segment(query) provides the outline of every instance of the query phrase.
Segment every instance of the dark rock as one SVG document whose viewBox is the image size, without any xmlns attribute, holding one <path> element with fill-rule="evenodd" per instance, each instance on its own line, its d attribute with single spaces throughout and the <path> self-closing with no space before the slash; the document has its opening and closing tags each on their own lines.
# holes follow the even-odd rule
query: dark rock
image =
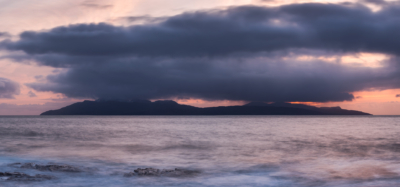
<svg viewBox="0 0 400 187">
<path fill-rule="evenodd" d="M 163 170 L 151 168 L 147 168 L 143 169 L 139 168 L 132 172 L 124 174 L 125 177 L 140 176 L 156 176 L 175 177 L 184 177 L 193 176 L 200 173 L 199 171 L 192 170 L 188 170 L 176 168 L 174 170 L 170 170 L 164 169 Z"/>
<path fill-rule="evenodd" d="M 183 169 L 175 168 L 175 170 L 163 170 L 164 174 L 164 175 L 171 176 L 179 177 L 182 176 L 182 177 L 185 176 L 192 176 L 196 175 L 200 173 L 200 171 L 196 170 L 187 170 Z"/>
<path fill-rule="evenodd" d="M 139 168 L 133 171 L 135 172 L 135 173 L 140 176 L 153 176 L 160 175 L 161 173 L 159 169 L 149 168 L 144 169 Z"/>
<path fill-rule="evenodd" d="M 8 181 L 41 181 L 55 179 L 55 177 L 46 175 L 42 175 L 38 174 L 33 176 L 26 174 L 18 172 L 0 172 L 0 178 L 2 178 Z"/>
<path fill-rule="evenodd" d="M 76 167 L 68 165 L 59 165 L 53 164 L 43 165 L 32 163 L 23 163 L 25 164 L 19 163 L 16 163 L 9 165 L 12 166 L 25 169 L 35 169 L 41 171 L 46 171 L 69 172 L 82 172 L 82 170 Z"/>
</svg>

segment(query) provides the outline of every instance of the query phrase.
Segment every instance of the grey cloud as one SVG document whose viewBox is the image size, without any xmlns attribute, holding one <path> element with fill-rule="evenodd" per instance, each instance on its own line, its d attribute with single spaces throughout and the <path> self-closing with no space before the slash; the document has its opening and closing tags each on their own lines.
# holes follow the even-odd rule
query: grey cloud
<svg viewBox="0 0 400 187">
<path fill-rule="evenodd" d="M 127 100 L 137 99 L 199 98 L 209 100 L 280 101 L 311 101 L 318 102 L 354 100 L 353 92 L 370 88 L 383 89 L 400 88 L 400 71 L 398 55 L 400 55 L 400 6 L 395 5 L 384 7 L 380 12 L 373 12 L 361 4 L 317 4 L 295 4 L 272 8 L 252 6 L 233 7 L 223 10 L 214 10 L 191 12 L 169 17 L 159 22 L 126 27 L 115 26 L 107 24 L 82 24 L 59 27 L 46 31 L 37 32 L 31 31 L 23 32 L 18 41 L 3 41 L 0 45 L 9 50 L 22 50 L 27 54 L 27 58 L 33 59 L 42 65 L 65 68 L 46 78 L 47 82 L 30 83 L 29 86 L 37 91 L 50 91 L 63 94 L 72 98 L 117 99 Z M 374 68 L 355 66 L 318 60 L 298 61 L 295 57 L 303 55 L 318 57 L 341 55 L 359 52 L 377 52 L 391 55 L 392 59 L 384 63 L 384 67 Z"/>
<path fill-rule="evenodd" d="M 258 0 L 261 2 L 266 2 L 271 3 L 272 2 L 276 2 L 276 0 Z"/>
<path fill-rule="evenodd" d="M 11 80 L 5 78 L 1 78 L 0 76 L 0 98 L 6 98 L 10 99 L 14 98 L 14 96 L 19 94 L 20 92 L 20 88 L 19 84 Z"/>
<path fill-rule="evenodd" d="M 114 6 L 112 5 L 105 5 L 91 4 L 82 4 L 82 6 L 91 8 L 102 9 L 106 9 L 111 8 Z"/>
<path fill-rule="evenodd" d="M 400 94 L 397 94 L 396 97 L 400 97 Z"/>
<path fill-rule="evenodd" d="M 30 91 L 28 93 L 29 98 L 30 97 L 37 97 L 37 96 L 34 92 Z"/>
<path fill-rule="evenodd" d="M 22 50 L 29 54 L 44 54 L 53 53 L 71 55 L 100 56 L 111 55 L 157 56 L 184 57 L 213 56 L 222 56 L 245 52 L 249 53 L 264 52 L 297 48 L 320 49 L 350 52 L 357 52 L 361 51 L 386 53 L 398 55 L 400 47 L 400 6 L 389 6 L 378 12 L 373 12 L 362 4 L 342 5 L 309 3 L 311 4 L 294 4 L 274 8 L 251 6 L 234 7 L 226 10 L 199 11 L 172 16 L 157 24 L 140 25 L 128 27 L 121 27 L 104 24 L 83 24 L 60 27 L 44 32 L 36 32 L 30 31 L 22 33 L 18 42 L 5 41 L 1 44 L 10 50 Z"/>
</svg>

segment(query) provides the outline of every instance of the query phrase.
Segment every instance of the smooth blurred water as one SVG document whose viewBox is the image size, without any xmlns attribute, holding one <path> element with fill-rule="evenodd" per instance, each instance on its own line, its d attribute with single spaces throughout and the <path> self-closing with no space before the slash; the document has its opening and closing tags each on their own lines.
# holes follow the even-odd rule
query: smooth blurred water
<svg viewBox="0 0 400 187">
<path fill-rule="evenodd" d="M 81 186 L 123 187 L 130 186 L 243 186 L 306 187 L 310 186 L 327 187 L 386 187 L 400 186 L 400 117 L 368 116 L 337 116 L 333 117 L 321 116 L 220 116 L 175 116 L 171 117 L 159 116 L 102 116 L 98 117 L 76 116 L 66 117 L 48 116 L 2 116 L 0 120 L 0 172 L 12 172 L 17 171 L 29 174 L 43 174 L 55 176 L 55 180 L 36 182 L 20 182 L 0 181 L 0 186 L 60 186 L 64 187 Z M 124 173 L 130 172 L 139 167 L 150 167 L 164 169 L 182 168 L 200 170 L 202 174 L 192 177 L 173 178 L 167 177 L 123 177 Z M 76 173 L 44 172 L 27 169 L 14 168 L 7 165 L 16 162 L 32 162 L 40 164 L 54 163 L 67 164 L 93 169 L 89 172 Z"/>
</svg>

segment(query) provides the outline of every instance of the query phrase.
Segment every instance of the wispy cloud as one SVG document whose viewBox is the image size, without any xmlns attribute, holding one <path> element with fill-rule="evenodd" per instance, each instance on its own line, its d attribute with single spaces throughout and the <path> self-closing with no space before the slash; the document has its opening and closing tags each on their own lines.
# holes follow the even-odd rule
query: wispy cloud
<svg viewBox="0 0 400 187">
<path fill-rule="evenodd" d="M 106 9 L 114 7 L 112 6 L 114 5 L 106 4 L 100 4 L 95 1 L 91 0 L 86 0 L 88 1 L 84 1 L 81 5 L 81 6 L 89 8 L 100 9 Z"/>
<path fill-rule="evenodd" d="M 12 36 L 8 33 L 6 32 L 0 32 L 0 38 L 4 37 L 2 38 L 6 37 L 7 38 Z"/>
<path fill-rule="evenodd" d="M 143 16 L 129 16 L 117 18 L 118 20 L 122 20 L 126 21 L 130 23 L 154 23 L 164 21 L 169 18 L 167 17 L 156 17 L 145 15 Z"/>
</svg>

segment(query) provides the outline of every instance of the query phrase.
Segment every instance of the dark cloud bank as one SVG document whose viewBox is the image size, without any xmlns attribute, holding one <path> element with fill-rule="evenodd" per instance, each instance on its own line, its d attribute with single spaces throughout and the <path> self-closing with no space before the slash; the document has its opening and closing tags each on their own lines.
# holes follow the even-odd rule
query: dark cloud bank
<svg viewBox="0 0 400 187">
<path fill-rule="evenodd" d="M 42 65 L 57 67 L 64 67 L 65 71 L 47 77 L 48 83 L 33 83 L 28 85 L 38 91 L 52 91 L 76 98 L 133 99 L 196 98 L 212 100 L 279 101 L 341 101 L 354 99 L 352 92 L 372 88 L 384 89 L 400 87 L 400 70 L 398 59 L 400 52 L 400 5 L 395 3 L 383 4 L 382 11 L 374 12 L 361 4 L 294 4 L 272 8 L 252 6 L 233 7 L 223 10 L 215 10 L 192 12 L 166 18 L 162 21 L 127 27 L 123 27 L 104 24 L 81 24 L 55 28 L 51 30 L 38 32 L 23 32 L 18 41 L 3 41 L 0 46 L 9 50 L 24 51 L 28 58 L 32 58 Z M 315 58 L 305 61 L 295 60 L 298 55 L 321 57 L 349 54 L 360 52 L 382 53 L 392 56 L 387 62 L 382 62 L 384 66 L 380 68 L 373 68 L 328 62 Z"/>
</svg>

